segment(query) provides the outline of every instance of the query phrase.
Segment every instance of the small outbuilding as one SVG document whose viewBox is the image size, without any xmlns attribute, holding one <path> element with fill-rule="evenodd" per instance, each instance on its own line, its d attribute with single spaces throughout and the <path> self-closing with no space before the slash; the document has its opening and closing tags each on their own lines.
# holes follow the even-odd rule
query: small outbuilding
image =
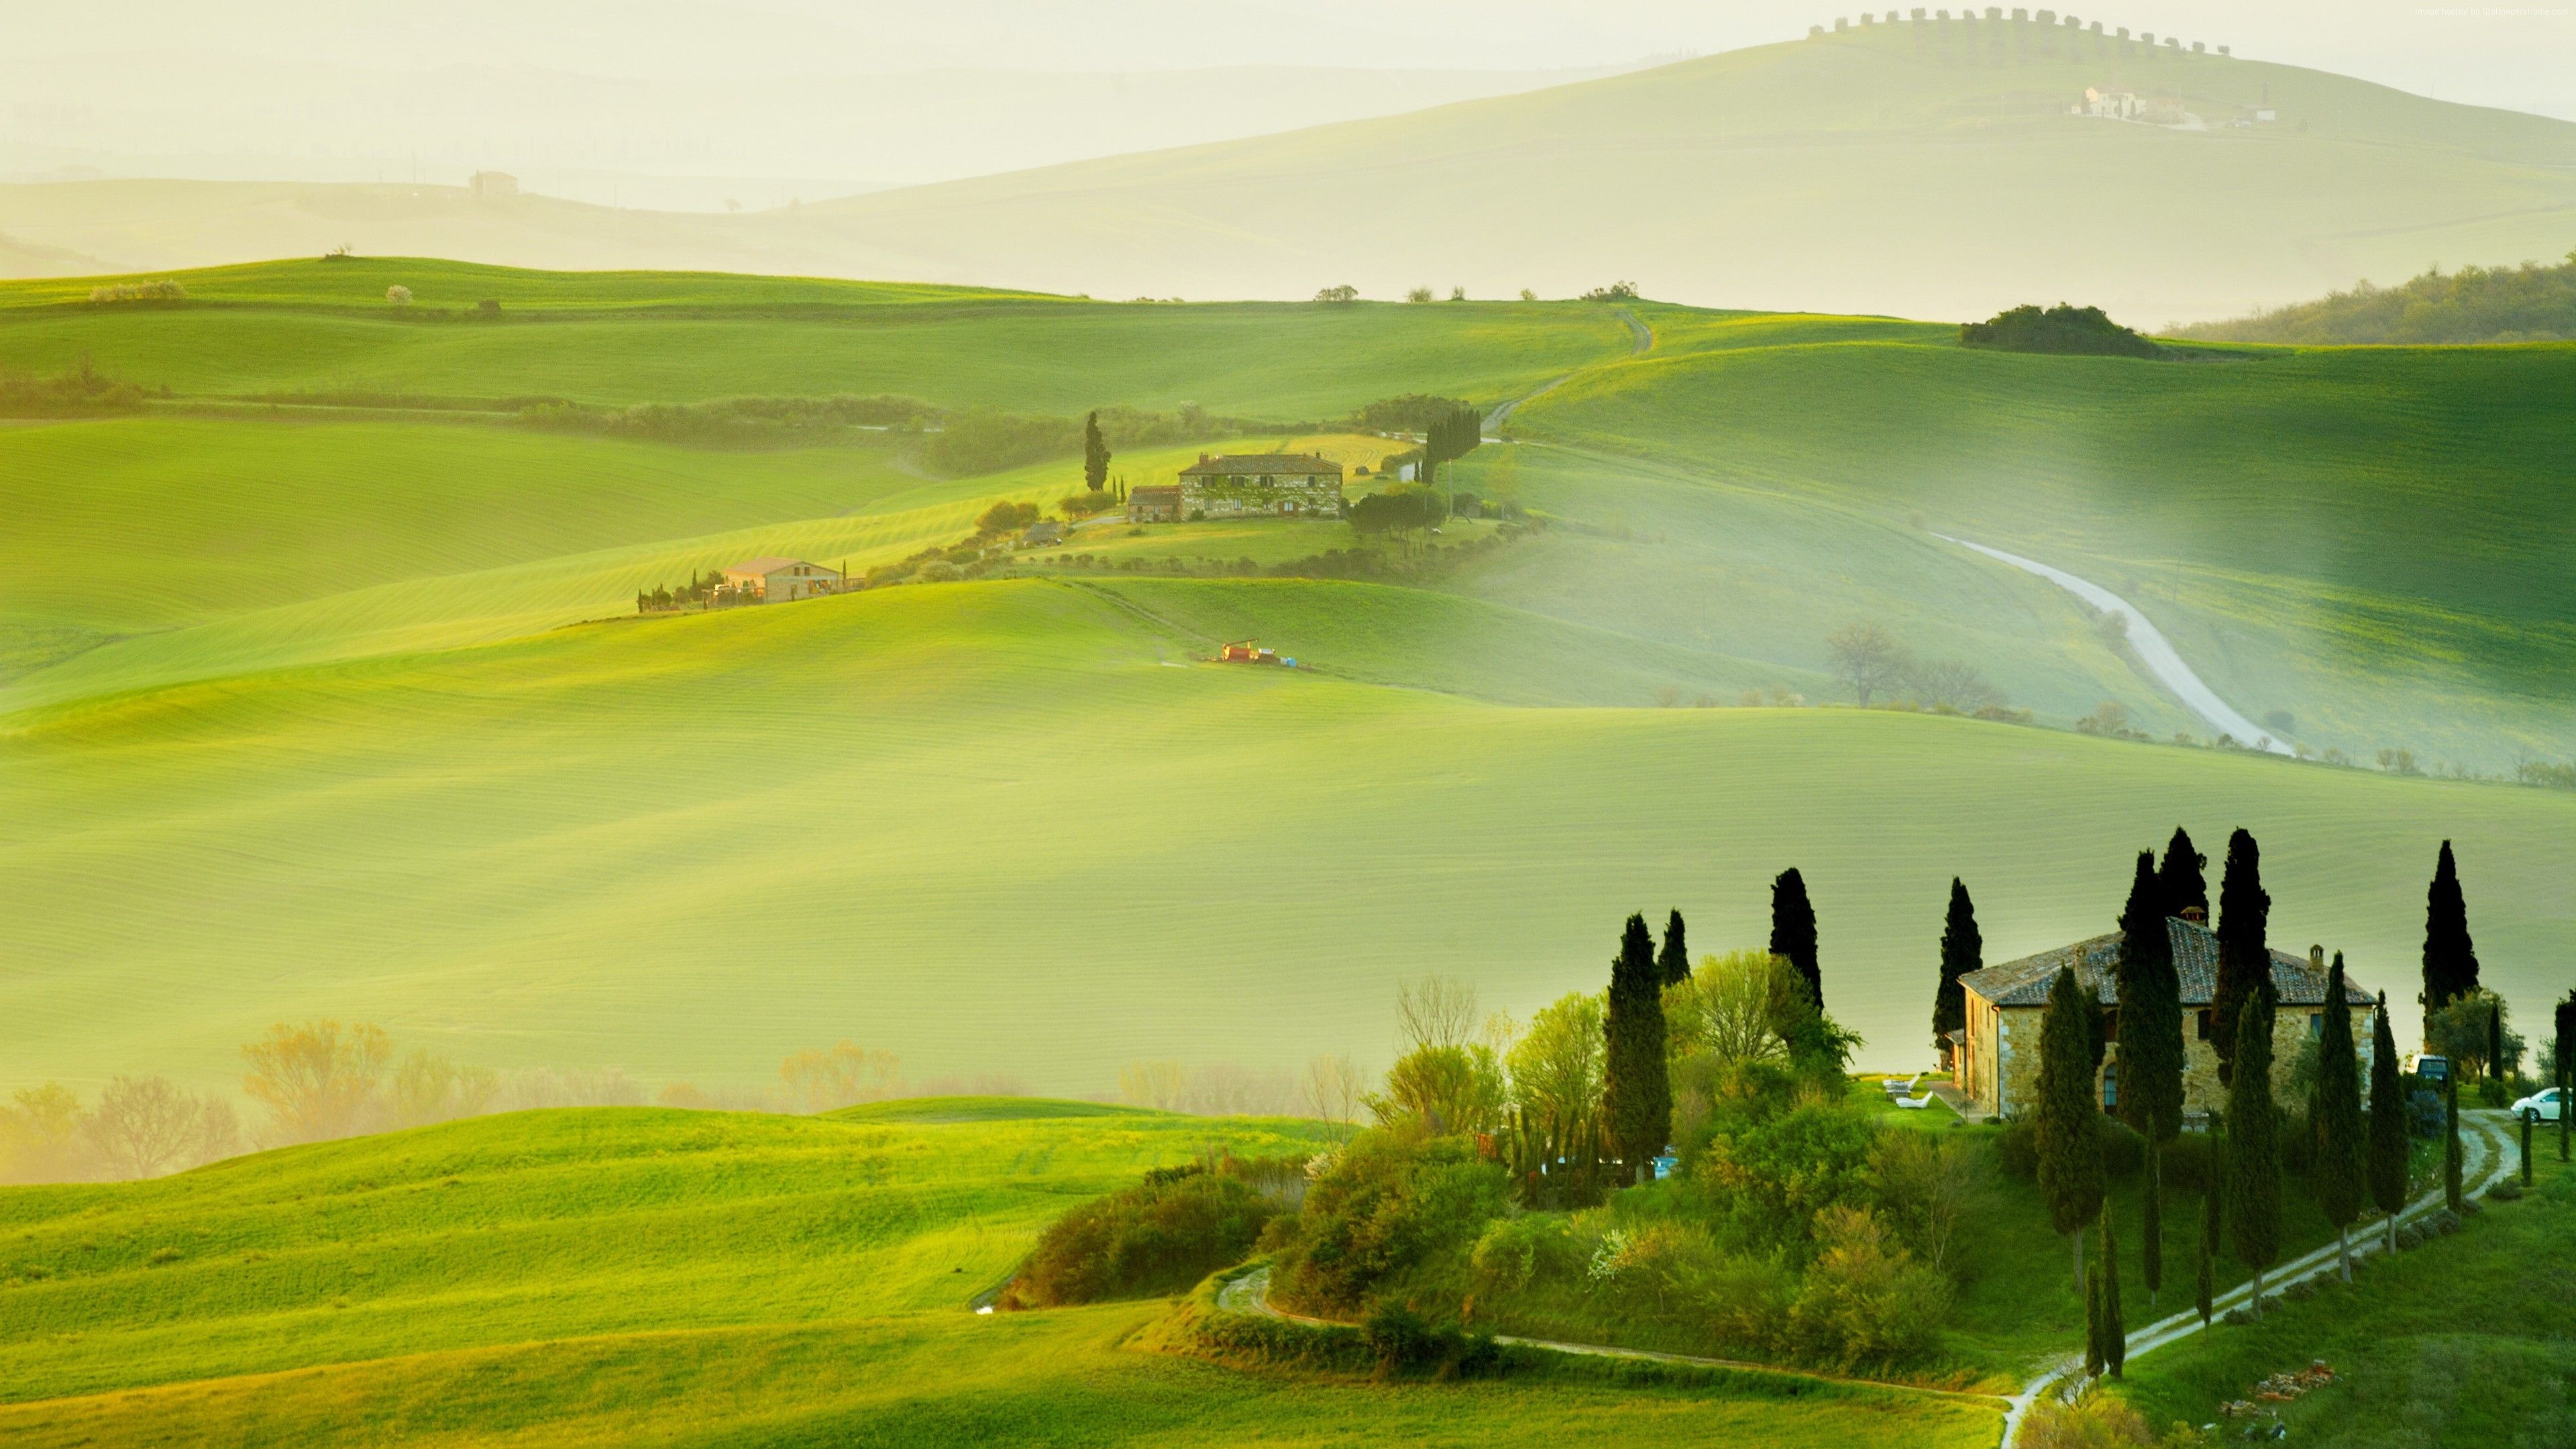
<svg viewBox="0 0 2576 1449">
<path fill-rule="evenodd" d="M 1130 523 L 1179 520 L 1182 516 L 1183 491 L 1179 486 L 1134 487 L 1128 494 L 1126 509 Z"/>
<path fill-rule="evenodd" d="M 756 594 L 763 602 L 784 602 L 840 592 L 845 578 L 839 570 L 800 559 L 768 556 L 743 561 L 722 570 L 725 583 L 740 593 Z"/>
</svg>

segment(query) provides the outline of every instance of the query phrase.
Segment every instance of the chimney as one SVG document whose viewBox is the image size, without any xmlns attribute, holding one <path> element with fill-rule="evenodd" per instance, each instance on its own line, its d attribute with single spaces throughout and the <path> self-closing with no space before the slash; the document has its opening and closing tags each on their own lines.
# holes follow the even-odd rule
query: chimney
<svg viewBox="0 0 2576 1449">
<path fill-rule="evenodd" d="M 2320 944 L 2312 944 L 2308 954 L 2311 968 L 2322 975 L 2326 969 L 2325 950 Z"/>
<path fill-rule="evenodd" d="M 1203 451 L 1199 454 L 1198 463 L 1203 466 L 1210 462 L 1210 455 Z"/>
<path fill-rule="evenodd" d="M 2182 920 L 2196 924 L 2205 924 L 2207 919 L 2207 913 L 2204 907 L 2192 905 L 2184 908 L 2182 912 Z"/>
</svg>

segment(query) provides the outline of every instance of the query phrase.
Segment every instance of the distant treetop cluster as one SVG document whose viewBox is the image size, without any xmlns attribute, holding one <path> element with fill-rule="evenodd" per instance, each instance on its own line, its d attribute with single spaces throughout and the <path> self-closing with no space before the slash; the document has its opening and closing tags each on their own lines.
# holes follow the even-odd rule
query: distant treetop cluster
<svg viewBox="0 0 2576 1449">
<path fill-rule="evenodd" d="M 2099 307 L 2076 307 L 2063 303 L 2045 310 L 2029 304 L 2009 309 L 1982 323 L 1962 324 L 1960 341 L 1965 347 L 2038 353 L 2119 356 L 2154 358 L 2162 356 L 2162 348 L 2133 330 L 2113 322 Z"/>
<path fill-rule="evenodd" d="M 2009 22 L 2018 26 L 2037 26 L 2047 30 L 2086 33 L 2095 37 L 2114 38 L 2124 46 L 2131 41 L 2131 32 L 2123 26 L 2107 37 L 2103 21 L 2084 22 L 2077 15 L 2046 9 L 2012 8 L 1989 6 L 1982 8 L 1962 7 L 1955 18 L 1963 26 Z M 1913 7 L 1901 16 L 1894 8 L 1881 13 L 1862 11 L 1857 19 L 1857 27 L 1896 26 L 1906 19 L 1917 26 L 1934 23 L 1947 28 L 1955 19 L 1951 10 Z M 1854 30 L 1855 22 L 1849 17 L 1835 17 L 1830 30 L 1838 34 Z M 2178 37 L 2168 35 L 2162 44 L 2170 51 L 2181 52 L 2185 43 Z M 1810 25 L 1809 39 L 1821 39 L 1828 33 L 1824 24 Z M 2142 32 L 2137 39 L 2142 44 L 2152 48 L 2158 43 L 2154 32 Z M 2194 42 L 2188 47 L 2192 54 L 2206 54 L 2206 42 Z M 2230 56 L 2230 46 L 2216 46 L 2217 55 Z"/>
</svg>

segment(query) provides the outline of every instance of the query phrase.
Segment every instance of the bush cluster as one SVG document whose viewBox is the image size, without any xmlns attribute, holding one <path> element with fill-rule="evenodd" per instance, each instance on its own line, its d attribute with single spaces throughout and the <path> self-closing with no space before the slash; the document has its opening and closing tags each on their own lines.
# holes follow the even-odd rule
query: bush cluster
<svg viewBox="0 0 2576 1449">
<path fill-rule="evenodd" d="M 1079 1207 L 1050 1227 L 1005 1291 L 1000 1306 L 1013 1309 L 1058 1306 L 1178 1292 L 1247 1255 L 1280 1207 L 1237 1173 L 1195 1166 L 1151 1172 L 1137 1185 Z"/>
<path fill-rule="evenodd" d="M 2063 303 L 2047 310 L 2030 304 L 2006 310 L 1983 323 L 1962 324 L 1960 340 L 1965 347 L 2044 354 L 2120 356 L 2151 359 L 2162 356 L 2164 350 L 2133 330 L 2113 322 L 2099 307 L 2077 308 Z"/>
<path fill-rule="evenodd" d="M 557 399 L 535 401 L 518 409 L 517 421 L 528 427 L 701 446 L 778 446 L 819 442 L 862 429 L 919 429 L 940 414 L 928 404 L 911 397 L 838 395 L 827 397 L 745 397 L 690 404 L 654 404 L 621 409 L 596 407 Z"/>
<path fill-rule="evenodd" d="M 133 411 L 141 406 L 147 395 L 142 387 L 98 373 L 86 356 L 73 367 L 46 378 L 0 370 L 0 416 L 34 418 L 97 416 Z"/>
</svg>

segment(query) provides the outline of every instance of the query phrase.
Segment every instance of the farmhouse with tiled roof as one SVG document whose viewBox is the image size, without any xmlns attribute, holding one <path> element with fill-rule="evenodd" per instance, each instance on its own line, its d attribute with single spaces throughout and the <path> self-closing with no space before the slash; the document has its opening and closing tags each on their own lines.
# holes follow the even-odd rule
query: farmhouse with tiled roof
<svg viewBox="0 0 2576 1449">
<path fill-rule="evenodd" d="M 1202 453 L 1199 463 L 1179 470 L 1181 515 L 1186 518 L 1264 515 L 1339 517 L 1343 509 L 1342 465 L 1312 454 L 1254 454 L 1211 457 Z"/>
</svg>

